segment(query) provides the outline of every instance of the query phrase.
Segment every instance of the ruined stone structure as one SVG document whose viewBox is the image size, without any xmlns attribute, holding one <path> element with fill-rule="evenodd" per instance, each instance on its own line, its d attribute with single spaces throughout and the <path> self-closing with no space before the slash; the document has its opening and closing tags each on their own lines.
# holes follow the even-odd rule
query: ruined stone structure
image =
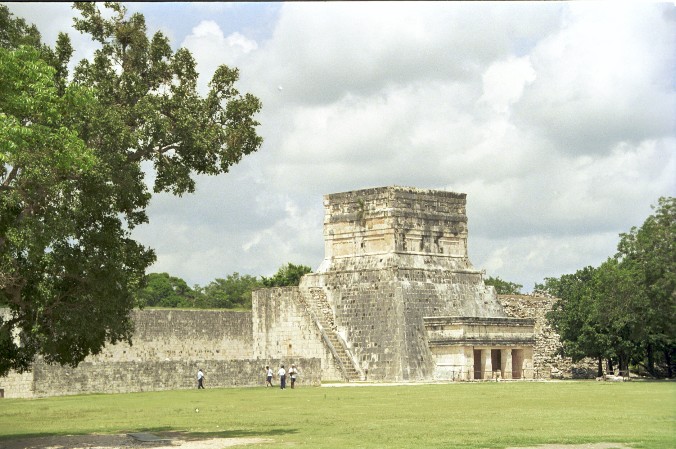
<svg viewBox="0 0 676 449">
<path fill-rule="evenodd" d="M 498 301 L 494 289 L 484 285 L 481 272 L 473 268 L 468 258 L 467 237 L 466 194 L 396 187 L 385 187 L 328 195 L 324 197 L 325 217 L 324 226 L 325 258 L 317 272 L 304 276 L 298 288 L 275 294 L 265 290 L 254 293 L 254 310 L 273 300 L 305 310 L 320 331 L 324 346 L 333 356 L 335 363 L 322 365 L 333 374 L 337 369 L 343 378 L 350 380 L 363 379 L 397 381 L 442 379 L 531 378 L 533 374 L 533 319 L 511 318 Z M 267 323 L 257 331 L 266 333 L 266 338 L 259 342 L 260 352 L 277 357 L 294 353 L 292 337 L 286 342 L 278 331 L 286 323 Z M 328 354 L 324 353 L 321 360 L 329 360 Z"/>
<path fill-rule="evenodd" d="M 206 388 L 242 386 L 264 386 L 265 364 L 276 368 L 281 364 L 297 364 L 301 370 L 300 386 L 319 386 L 322 378 L 320 359 L 307 357 L 253 358 L 253 344 L 259 337 L 253 332 L 251 312 L 235 312 L 219 310 L 198 310 L 164 309 L 159 310 L 136 310 L 131 313 L 135 328 L 132 345 L 122 343 L 105 347 L 100 354 L 88 357 L 76 368 L 48 365 L 39 359 L 35 361 L 31 372 L 22 374 L 14 373 L 0 379 L 0 388 L 6 397 L 36 397 L 88 393 L 117 393 L 196 388 L 196 369 L 202 368 L 206 376 Z"/>
<path fill-rule="evenodd" d="M 303 277 L 299 286 L 254 291 L 252 312 L 169 310 L 145 310 L 132 313 L 136 328 L 132 346 L 121 344 L 105 347 L 101 354 L 87 358 L 78 368 L 53 367 L 37 360 L 31 373 L 0 378 L 0 387 L 7 397 L 31 397 L 92 392 L 123 392 L 194 388 L 197 366 L 205 369 L 208 387 L 263 385 L 263 366 L 296 363 L 301 368 L 300 386 L 317 385 L 323 380 L 424 381 L 433 380 L 524 379 L 534 378 L 535 317 L 508 313 L 498 299 L 493 288 L 485 286 L 481 273 L 470 264 L 467 248 L 466 194 L 396 187 L 383 187 L 324 196 L 325 218 L 324 225 L 325 257 L 317 271 Z"/>
<path fill-rule="evenodd" d="M 551 378 L 558 379 L 569 378 L 578 379 L 582 378 L 587 379 L 595 378 L 597 374 L 597 361 L 589 358 L 584 359 L 578 362 L 574 362 L 568 357 L 564 357 L 560 354 L 560 350 L 563 346 L 560 337 L 546 320 L 546 313 L 550 311 L 558 298 L 536 293 L 526 295 L 498 295 L 498 299 L 509 315 L 518 318 L 528 318 L 534 320 L 534 329 L 535 339 L 533 365 L 535 377 L 547 379 Z"/>
</svg>

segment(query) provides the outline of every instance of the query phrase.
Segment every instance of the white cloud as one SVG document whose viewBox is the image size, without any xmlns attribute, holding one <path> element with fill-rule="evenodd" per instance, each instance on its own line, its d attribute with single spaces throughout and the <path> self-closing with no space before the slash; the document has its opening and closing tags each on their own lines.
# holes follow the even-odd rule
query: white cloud
<svg viewBox="0 0 676 449">
<path fill-rule="evenodd" d="M 197 63 L 198 72 L 200 75 L 199 84 L 201 92 L 206 92 L 206 87 L 217 67 L 223 64 L 233 67 L 238 66 L 243 56 L 257 49 L 258 45 L 255 41 L 247 38 L 238 32 L 225 36 L 217 23 L 211 20 L 204 20 L 192 29 L 192 33 L 185 38 L 181 45 L 191 51 Z"/>
<path fill-rule="evenodd" d="M 490 274 L 531 288 L 534 282 L 600 263 L 615 252 L 618 234 L 642 223 L 659 197 L 676 194 L 676 50 L 676 6 L 667 3 L 467 2 L 307 2 L 290 2 L 264 17 L 274 28 L 256 31 L 248 15 L 246 27 L 236 28 L 241 9 L 211 11 L 181 8 L 184 33 L 171 29 L 197 59 L 202 89 L 219 63 L 240 68 L 239 90 L 259 96 L 263 103 L 260 134 L 266 139 L 262 149 L 219 178 L 200 177 L 195 195 L 178 199 L 165 195 L 154 197 L 149 213 L 152 224 L 138 229 L 135 236 L 158 251 L 157 268 L 200 284 L 233 272 L 269 275 L 287 261 L 316 267 L 323 259 L 322 194 L 390 184 L 461 191 L 468 194 L 470 261 Z M 169 2 L 162 10 L 164 23 L 179 23 Z M 46 27 L 48 15 L 34 12 Z M 63 10 L 54 21 L 62 24 Z"/>
<path fill-rule="evenodd" d="M 499 61 L 491 64 L 482 77 L 483 83 L 483 94 L 479 101 L 484 102 L 496 112 L 504 114 L 508 112 L 511 105 L 519 100 L 523 93 L 525 86 L 533 82 L 536 78 L 536 73 L 530 63 L 530 58 L 526 56 L 521 58 L 516 58 L 512 57 L 504 61 Z"/>
<path fill-rule="evenodd" d="M 673 20 L 665 20 L 664 5 L 626 4 L 616 8 L 597 3 L 570 4 L 566 20 L 561 30 L 538 43 L 531 55 L 531 62 L 537 73 L 537 80 L 525 91 L 524 100 L 520 105 L 520 123 L 530 126 L 534 125 L 565 152 L 608 152 L 617 141 L 632 140 L 636 142 L 653 137 L 661 137 L 673 133 L 676 107 L 676 93 L 673 88 L 675 59 L 673 50 L 676 33 Z"/>
</svg>

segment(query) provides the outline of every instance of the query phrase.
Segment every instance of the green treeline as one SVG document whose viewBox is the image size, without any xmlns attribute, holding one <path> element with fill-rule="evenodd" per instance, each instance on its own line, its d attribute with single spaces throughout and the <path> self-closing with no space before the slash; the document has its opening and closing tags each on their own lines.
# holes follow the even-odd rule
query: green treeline
<svg viewBox="0 0 676 449">
<path fill-rule="evenodd" d="M 485 285 L 494 287 L 497 294 L 502 295 L 518 295 L 522 293 L 521 290 L 523 287 L 523 285 L 514 283 L 507 281 L 503 280 L 499 277 L 495 277 L 488 276 L 484 281 Z"/>
<path fill-rule="evenodd" d="M 621 234 L 616 254 L 597 267 L 585 267 L 572 274 L 567 274 L 557 278 L 548 278 L 535 288 L 560 298 L 547 317 L 561 337 L 563 344 L 562 353 L 576 361 L 588 356 L 598 359 L 598 369 L 601 376 L 604 360 L 610 372 L 616 368 L 623 373 L 637 370 L 654 377 L 673 377 L 676 351 L 676 198 L 660 198 L 655 213 L 648 218 L 640 228 L 633 227 L 630 232 Z"/>
<path fill-rule="evenodd" d="M 135 293 L 137 302 L 141 307 L 199 308 L 251 309 L 252 291 L 259 288 L 290 286 L 299 285 L 300 279 L 303 275 L 311 272 L 311 267 L 289 263 L 280 268 L 272 277 L 241 275 L 236 272 L 223 278 L 218 278 L 203 287 L 198 285 L 191 287 L 182 279 L 166 273 L 151 273 L 147 275 L 145 285 Z"/>
</svg>

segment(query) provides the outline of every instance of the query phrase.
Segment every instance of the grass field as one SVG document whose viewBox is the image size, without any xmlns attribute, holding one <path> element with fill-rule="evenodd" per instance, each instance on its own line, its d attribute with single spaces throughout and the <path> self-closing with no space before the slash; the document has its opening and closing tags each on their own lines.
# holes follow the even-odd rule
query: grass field
<svg viewBox="0 0 676 449">
<path fill-rule="evenodd" d="M 676 446 L 676 383 L 648 382 L 611 383 L 565 382 L 462 383 L 408 386 L 379 386 L 288 389 L 284 391 L 263 388 L 215 389 L 128 394 L 72 396 L 31 400 L 0 399 L 0 447 L 3 440 L 28 436 L 105 433 L 184 431 L 211 437 L 265 437 L 275 441 L 261 446 L 267 448 L 500 448 L 551 443 L 577 444 L 603 442 L 625 443 L 637 448 L 672 449 Z"/>
</svg>

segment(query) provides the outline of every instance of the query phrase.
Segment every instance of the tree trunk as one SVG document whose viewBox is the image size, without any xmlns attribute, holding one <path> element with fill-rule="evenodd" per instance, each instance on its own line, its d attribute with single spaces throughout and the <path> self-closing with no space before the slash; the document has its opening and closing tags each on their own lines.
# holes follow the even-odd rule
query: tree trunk
<svg viewBox="0 0 676 449">
<path fill-rule="evenodd" d="M 607 374 L 614 374 L 614 370 L 613 363 L 612 359 L 608 358 L 607 361 Z"/>
<path fill-rule="evenodd" d="M 629 357 L 623 354 L 619 354 L 621 355 L 618 355 L 618 375 L 627 377 L 629 376 L 628 365 Z"/>
<path fill-rule="evenodd" d="M 597 377 L 602 377 L 603 375 L 603 358 L 599 356 L 598 358 L 597 373 Z"/>
<path fill-rule="evenodd" d="M 648 364 L 647 369 L 649 373 L 652 377 L 656 377 L 655 366 L 654 354 L 654 350 L 653 345 L 649 343 L 647 347 L 647 358 Z"/>
</svg>

